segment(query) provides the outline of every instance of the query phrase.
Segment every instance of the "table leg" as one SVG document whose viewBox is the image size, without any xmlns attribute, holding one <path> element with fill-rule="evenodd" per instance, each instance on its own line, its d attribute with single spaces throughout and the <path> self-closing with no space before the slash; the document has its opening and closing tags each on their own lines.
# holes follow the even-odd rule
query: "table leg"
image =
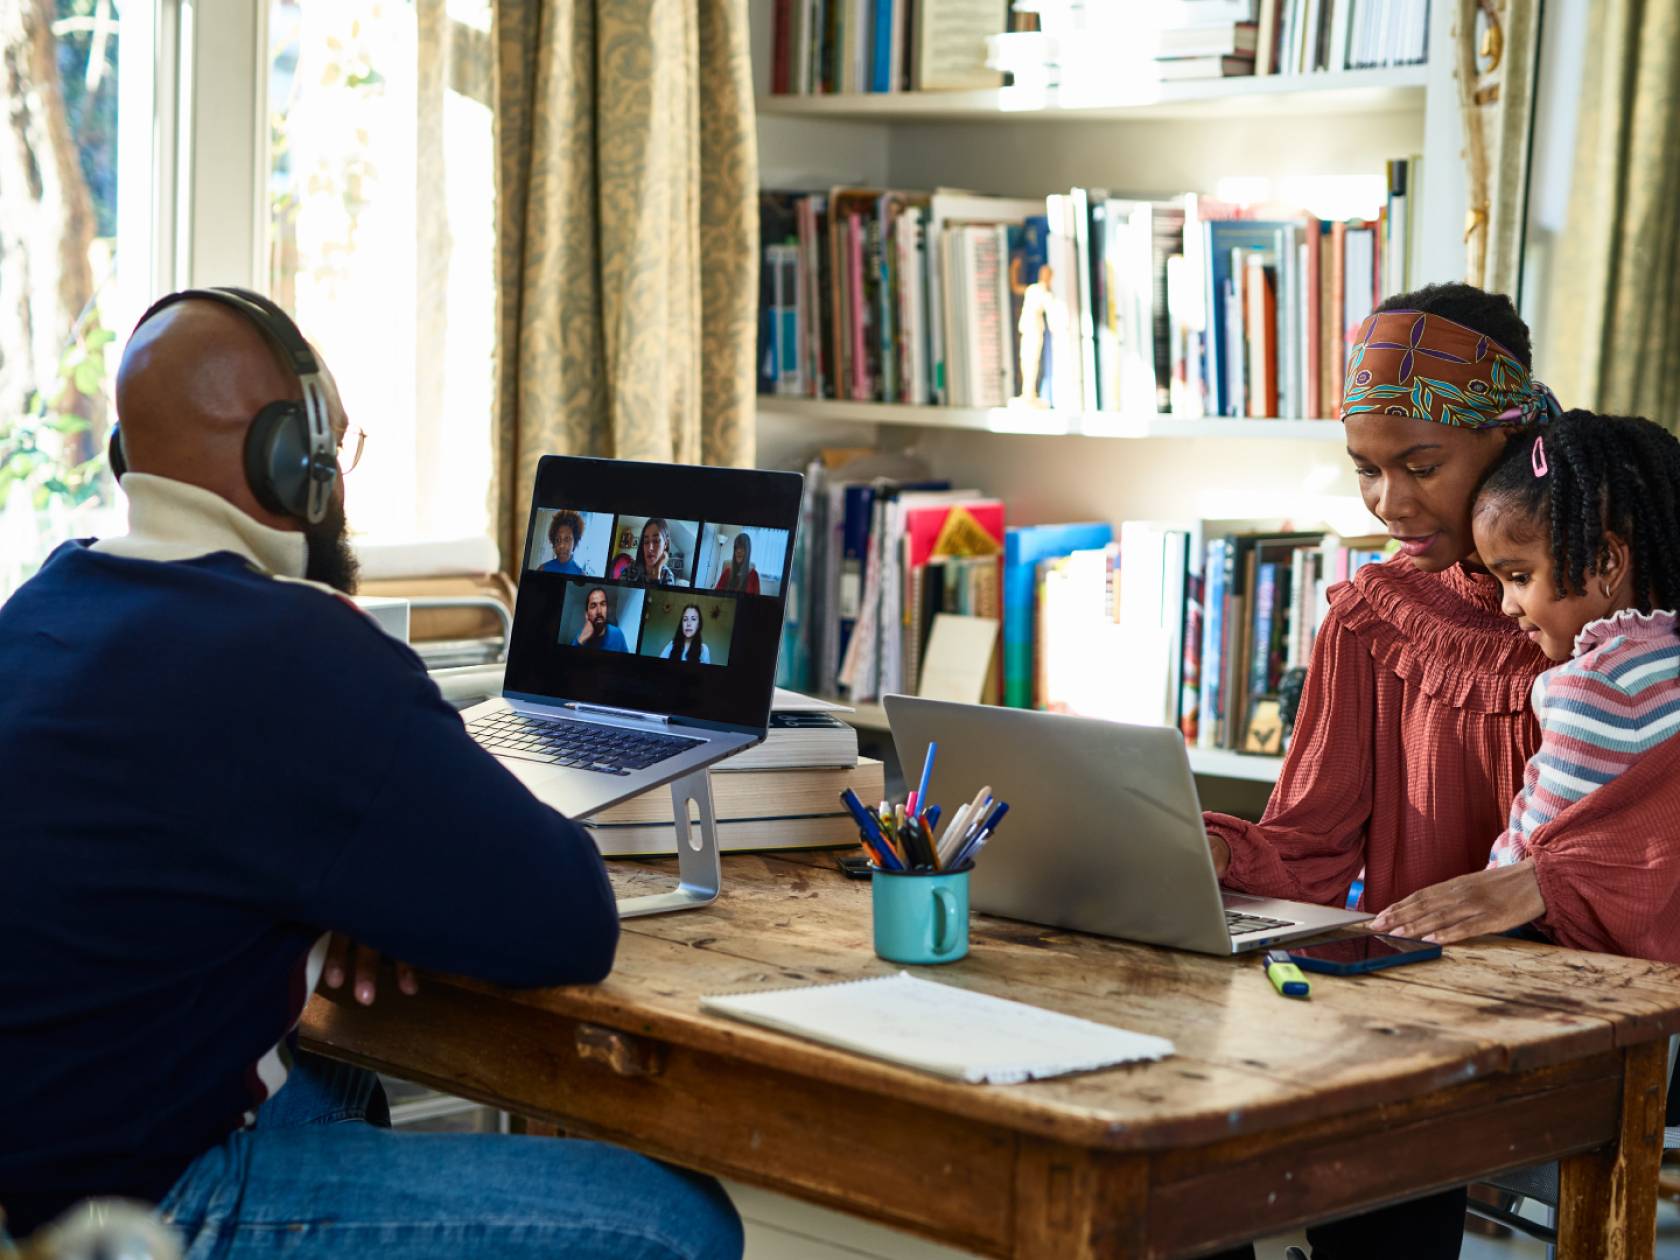
<svg viewBox="0 0 1680 1260">
<path fill-rule="evenodd" d="M 1667 1041 L 1658 1040 L 1625 1050 L 1620 1130 L 1615 1143 L 1563 1159 L 1560 1163 L 1558 1234 L 1558 1260 L 1653 1260 L 1657 1187 L 1662 1150 Z"/>
</svg>

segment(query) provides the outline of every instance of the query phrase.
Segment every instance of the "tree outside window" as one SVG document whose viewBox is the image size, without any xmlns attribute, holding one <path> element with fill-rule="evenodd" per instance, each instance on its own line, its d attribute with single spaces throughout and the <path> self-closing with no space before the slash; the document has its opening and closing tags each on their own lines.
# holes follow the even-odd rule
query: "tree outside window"
<svg viewBox="0 0 1680 1260">
<path fill-rule="evenodd" d="M 118 0 L 0 0 L 0 75 L 5 78 L 6 113 L 0 119 L 0 600 L 32 573 L 55 545 L 79 533 L 101 532 L 115 495 L 102 455 L 109 424 L 109 388 L 113 335 L 102 323 L 100 304 L 114 278 L 117 208 Z"/>
</svg>

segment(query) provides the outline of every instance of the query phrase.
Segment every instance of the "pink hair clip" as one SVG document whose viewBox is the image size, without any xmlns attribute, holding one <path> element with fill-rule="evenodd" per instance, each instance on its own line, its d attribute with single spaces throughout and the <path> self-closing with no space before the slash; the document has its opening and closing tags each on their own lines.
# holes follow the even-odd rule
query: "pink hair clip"
<svg viewBox="0 0 1680 1260">
<path fill-rule="evenodd" d="M 1537 479 L 1544 477 L 1550 472 L 1546 457 L 1543 442 L 1543 436 L 1537 436 L 1532 451 L 1532 466 L 1534 475 Z"/>
</svg>

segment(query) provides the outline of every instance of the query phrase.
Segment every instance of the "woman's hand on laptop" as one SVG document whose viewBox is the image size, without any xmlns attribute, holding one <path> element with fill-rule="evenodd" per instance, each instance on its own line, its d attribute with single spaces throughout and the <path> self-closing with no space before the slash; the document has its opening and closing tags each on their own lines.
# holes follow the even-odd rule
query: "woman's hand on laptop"
<svg viewBox="0 0 1680 1260">
<path fill-rule="evenodd" d="M 1450 945 L 1479 935 L 1496 934 L 1530 923 L 1544 914 L 1546 908 L 1532 862 L 1526 861 L 1478 871 L 1425 888 L 1388 907 L 1367 926 L 1368 930 Z"/>
<path fill-rule="evenodd" d="M 352 991 L 355 1000 L 362 1005 L 371 1005 L 377 997 L 377 980 L 381 958 L 378 951 L 356 943 L 339 933 L 334 933 L 331 938 L 321 980 L 327 989 L 341 989 L 351 974 L 351 952 L 354 951 L 354 977 Z M 394 965 L 399 992 L 412 996 L 418 992 L 418 981 L 413 968 L 397 961 Z"/>
</svg>

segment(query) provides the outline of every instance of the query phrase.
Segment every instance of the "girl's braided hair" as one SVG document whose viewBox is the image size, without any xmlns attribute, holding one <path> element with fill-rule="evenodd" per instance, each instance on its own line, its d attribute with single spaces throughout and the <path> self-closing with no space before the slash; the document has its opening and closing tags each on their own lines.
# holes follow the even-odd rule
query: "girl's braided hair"
<svg viewBox="0 0 1680 1260">
<path fill-rule="evenodd" d="M 1543 529 L 1550 545 L 1555 593 L 1559 598 L 1586 593 L 1585 577 L 1605 559 L 1605 532 L 1617 533 L 1629 545 L 1634 599 L 1641 613 L 1680 605 L 1680 440 L 1661 426 L 1639 417 L 1605 416 L 1573 409 L 1552 425 L 1513 435 L 1478 489 L 1477 510 L 1490 500 L 1497 501 L 1503 526 L 1519 537 L 1536 537 Z"/>
</svg>

